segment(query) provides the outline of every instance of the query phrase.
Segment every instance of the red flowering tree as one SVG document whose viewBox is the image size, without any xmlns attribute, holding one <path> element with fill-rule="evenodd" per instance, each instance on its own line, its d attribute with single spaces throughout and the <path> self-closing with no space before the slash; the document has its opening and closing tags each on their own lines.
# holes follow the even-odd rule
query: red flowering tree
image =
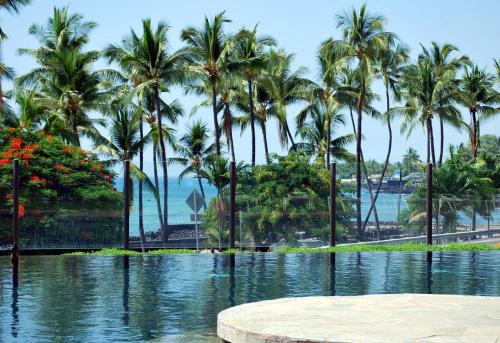
<svg viewBox="0 0 500 343">
<path fill-rule="evenodd" d="M 12 206 L 12 164 L 14 159 L 20 159 L 21 178 L 19 215 L 21 219 L 21 245 L 33 247 L 89 247 L 101 245 L 110 245 L 120 241 L 122 226 L 121 209 L 123 204 L 121 195 L 113 186 L 114 175 L 93 153 L 66 144 L 60 139 L 43 133 L 21 129 L 7 128 L 0 131 L 0 245 L 10 243 Z"/>
</svg>

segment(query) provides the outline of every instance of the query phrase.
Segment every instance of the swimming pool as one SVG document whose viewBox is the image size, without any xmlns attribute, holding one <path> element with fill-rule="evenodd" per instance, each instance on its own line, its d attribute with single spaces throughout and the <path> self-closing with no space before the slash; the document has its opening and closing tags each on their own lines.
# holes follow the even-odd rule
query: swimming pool
<svg viewBox="0 0 500 343">
<path fill-rule="evenodd" d="M 427 263 L 425 254 L 419 253 L 338 253 L 336 257 L 326 254 L 243 254 L 235 256 L 233 260 L 227 255 L 178 255 L 117 257 L 75 256 L 22 256 L 18 280 L 14 278 L 8 257 L 0 257 L 0 342 L 151 342 L 217 342 L 215 335 L 217 313 L 228 307 L 248 302 L 292 296 L 373 294 L 378 293 L 440 293 L 500 296 L 500 252 L 454 253 L 434 253 L 432 265 Z"/>
</svg>

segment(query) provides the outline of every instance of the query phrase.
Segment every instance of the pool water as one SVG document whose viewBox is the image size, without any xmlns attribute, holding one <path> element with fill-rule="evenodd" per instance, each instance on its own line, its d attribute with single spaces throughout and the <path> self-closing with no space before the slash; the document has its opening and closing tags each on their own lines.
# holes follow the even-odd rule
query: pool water
<svg viewBox="0 0 500 343">
<path fill-rule="evenodd" d="M 344 253 L 333 256 L 326 254 L 244 254 L 231 257 L 224 255 L 180 255 L 116 257 L 32 256 L 22 257 L 17 280 L 13 274 L 8 257 L 0 257 L 0 342 L 218 342 L 215 337 L 217 313 L 225 308 L 244 303 L 283 297 L 322 295 L 350 295 L 384 293 L 434 293 L 500 296 L 500 252 L 434 253 L 432 264 L 427 264 L 425 253 L 387 253 Z"/>
</svg>

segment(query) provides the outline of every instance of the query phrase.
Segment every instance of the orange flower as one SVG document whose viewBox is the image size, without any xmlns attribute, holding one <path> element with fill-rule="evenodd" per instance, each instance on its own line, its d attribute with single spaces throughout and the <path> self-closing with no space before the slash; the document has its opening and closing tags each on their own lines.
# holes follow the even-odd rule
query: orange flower
<svg viewBox="0 0 500 343">
<path fill-rule="evenodd" d="M 73 153 L 73 148 L 69 146 L 63 146 L 62 149 L 63 151 L 71 153 L 72 151 Z"/>
<path fill-rule="evenodd" d="M 2 158 L 1 160 L 0 158 L 0 167 L 1 167 L 5 165 L 10 163 L 10 160 L 6 158 Z"/>
<path fill-rule="evenodd" d="M 14 133 L 16 129 L 15 128 L 11 128 L 9 129 L 10 133 Z"/>
<path fill-rule="evenodd" d="M 17 149 L 21 148 L 22 142 L 22 138 L 20 137 L 15 137 L 12 139 L 11 146 L 12 148 Z"/>
<path fill-rule="evenodd" d="M 60 163 L 56 163 L 55 167 L 57 170 L 61 170 L 64 169 L 64 165 L 63 165 Z"/>
<path fill-rule="evenodd" d="M 35 182 L 39 182 L 41 181 L 40 177 L 39 177 L 36 175 L 32 175 L 31 180 L 31 181 Z"/>
<path fill-rule="evenodd" d="M 46 136 L 48 141 L 51 141 L 52 140 L 52 136 L 50 135 L 48 135 Z"/>
<path fill-rule="evenodd" d="M 22 219 L 23 217 L 24 219 L 25 213 L 25 208 L 24 204 L 19 204 L 18 211 L 18 218 Z"/>
<path fill-rule="evenodd" d="M 30 158 L 31 156 L 28 154 L 22 154 L 22 156 L 21 157 L 26 160 Z"/>
</svg>

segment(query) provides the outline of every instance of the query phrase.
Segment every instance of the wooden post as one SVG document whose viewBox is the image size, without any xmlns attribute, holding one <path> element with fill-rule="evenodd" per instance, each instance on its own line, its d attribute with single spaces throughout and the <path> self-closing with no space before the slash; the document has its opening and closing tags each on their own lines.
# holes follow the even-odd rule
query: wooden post
<svg viewBox="0 0 500 343">
<path fill-rule="evenodd" d="M 432 223 L 433 207 L 432 200 L 433 184 L 432 179 L 433 171 L 433 167 L 432 163 L 427 163 L 427 174 L 426 197 L 426 237 L 427 245 L 433 245 L 432 228 Z M 426 259 L 428 263 L 432 262 L 432 251 L 427 251 Z"/>
<path fill-rule="evenodd" d="M 432 189 L 433 187 L 432 182 L 433 166 L 430 162 L 427 165 L 427 174 L 426 197 L 426 228 L 427 244 L 431 246 L 433 241 L 432 238 L 432 217 L 433 213 L 432 206 Z"/>
<path fill-rule="evenodd" d="M 13 162 L 13 243 L 11 255 L 11 260 L 14 267 L 18 267 L 19 257 L 19 221 L 19 202 L 20 180 L 20 167 L 19 160 L 15 159 Z"/>
<path fill-rule="evenodd" d="M 333 247 L 336 245 L 336 163 L 334 162 L 330 164 L 330 204 L 329 208 L 330 212 L 330 246 Z"/>
<path fill-rule="evenodd" d="M 130 161 L 125 159 L 124 164 L 124 224 L 123 249 L 129 249 L 129 231 L 130 209 Z"/>
<path fill-rule="evenodd" d="M 230 216 L 229 239 L 229 249 L 235 249 L 235 234 L 236 212 L 236 205 L 235 201 L 236 189 L 236 169 L 235 162 L 231 161 L 230 164 Z"/>
</svg>

